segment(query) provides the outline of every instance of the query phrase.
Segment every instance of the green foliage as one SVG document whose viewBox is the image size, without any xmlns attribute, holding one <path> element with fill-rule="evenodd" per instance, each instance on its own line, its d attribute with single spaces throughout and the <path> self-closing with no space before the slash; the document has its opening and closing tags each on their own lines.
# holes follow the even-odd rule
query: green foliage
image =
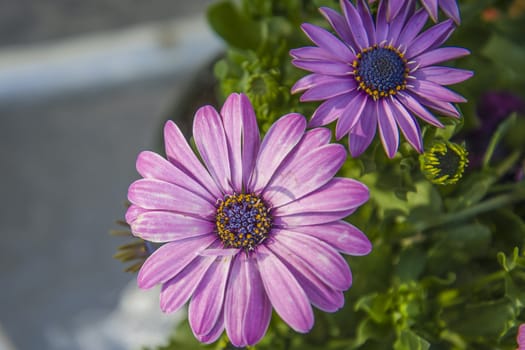
<svg viewBox="0 0 525 350">
<path fill-rule="evenodd" d="M 233 92 L 245 92 L 252 102 L 262 130 L 266 131 L 273 122 L 282 115 L 293 112 L 309 115 L 313 112 L 315 106 L 308 104 L 300 104 L 297 96 L 291 95 L 290 90 L 293 84 L 302 76 L 302 72 L 291 65 L 289 50 L 307 43 L 300 29 L 300 24 L 308 20 L 321 23 L 317 11 L 318 6 L 334 6 L 338 2 L 331 0 L 304 1 L 296 0 L 244 0 L 239 2 L 231 1 L 221 1 L 210 6 L 207 15 L 211 26 L 229 45 L 224 57 L 215 64 L 215 74 L 219 82 L 220 100 Z"/>
</svg>

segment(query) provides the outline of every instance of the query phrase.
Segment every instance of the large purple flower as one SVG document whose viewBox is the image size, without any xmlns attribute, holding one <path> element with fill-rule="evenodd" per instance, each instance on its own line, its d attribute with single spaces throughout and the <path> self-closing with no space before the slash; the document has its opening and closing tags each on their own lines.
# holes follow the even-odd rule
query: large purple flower
<svg viewBox="0 0 525 350">
<path fill-rule="evenodd" d="M 142 152 L 137 159 L 137 169 L 143 178 L 130 185 L 128 197 L 132 204 L 125 215 L 134 235 L 149 241 L 165 243 L 146 260 L 138 275 L 138 284 L 143 289 L 162 283 L 160 302 L 163 312 L 177 311 L 189 300 L 189 321 L 196 338 L 205 343 L 214 342 L 224 330 L 234 346 L 254 345 L 263 337 L 267 329 L 273 307 L 283 320 L 298 332 L 307 332 L 312 327 L 314 320 L 311 304 L 322 310 L 332 312 L 342 307 L 344 302 L 343 291 L 349 288 L 352 282 L 351 271 L 341 254 L 362 255 L 370 252 L 371 244 L 362 231 L 342 220 L 369 199 L 368 189 L 356 180 L 334 177 L 346 158 L 346 151 L 341 145 L 329 143 L 330 133 L 328 129 L 318 128 L 306 131 L 306 119 L 298 114 L 288 114 L 276 121 L 261 142 L 253 108 L 245 95 L 231 94 L 219 114 L 212 106 L 204 106 L 196 112 L 193 127 L 193 135 L 202 163 L 193 152 L 176 125 L 169 121 L 164 128 L 167 160 L 152 152 Z"/>
<path fill-rule="evenodd" d="M 419 34 L 428 19 L 428 15 L 424 9 L 415 11 L 413 1 L 408 1 L 395 17 L 388 21 L 386 3 L 380 2 L 376 21 L 372 16 L 365 0 L 358 0 L 356 7 L 349 0 L 341 0 L 343 15 L 329 8 L 320 9 L 340 38 L 317 26 L 306 23 L 302 25 L 303 32 L 318 46 L 298 48 L 291 51 L 294 66 L 313 72 L 299 80 L 292 88 L 293 93 L 305 91 L 301 97 L 302 101 L 325 101 L 315 111 L 310 122 L 311 127 L 327 124 L 337 119 L 336 138 L 340 139 L 349 134 L 349 150 L 354 157 L 360 155 L 370 144 L 378 127 L 381 140 L 388 156 L 393 157 L 397 151 L 399 140 L 398 126 L 407 140 L 417 151 L 422 152 L 421 132 L 414 115 L 435 126 L 442 127 L 442 123 L 429 111 L 427 107 L 443 115 L 459 118 L 459 113 L 452 103 L 465 102 L 463 97 L 442 86 L 458 83 L 472 77 L 472 71 L 434 65 L 441 62 L 466 55 L 470 52 L 464 48 L 450 47 L 440 47 L 454 30 L 454 24 L 450 19 L 433 26 Z"/>
</svg>

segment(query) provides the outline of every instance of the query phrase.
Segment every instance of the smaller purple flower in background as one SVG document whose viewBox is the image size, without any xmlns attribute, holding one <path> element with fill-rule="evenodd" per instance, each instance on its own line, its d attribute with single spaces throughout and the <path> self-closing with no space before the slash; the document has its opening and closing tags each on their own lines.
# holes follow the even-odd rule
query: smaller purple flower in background
<svg viewBox="0 0 525 350">
<path fill-rule="evenodd" d="M 525 324 L 521 324 L 519 327 L 518 332 L 516 339 L 518 346 L 519 347 L 515 350 L 525 350 Z"/>
<path fill-rule="evenodd" d="M 231 94 L 219 114 L 212 106 L 204 106 L 196 112 L 193 127 L 193 135 L 202 163 L 189 146 L 179 129 L 173 122 L 167 122 L 164 130 L 167 160 L 153 152 L 142 152 L 137 159 L 137 171 L 144 177 L 129 187 L 128 198 L 131 204 L 125 217 L 134 235 L 148 241 L 163 243 L 145 262 L 138 275 L 138 287 L 149 288 L 161 283 L 160 305 L 164 312 L 174 312 L 189 301 L 188 320 L 196 338 L 205 343 L 214 342 L 225 330 L 233 346 L 241 347 L 257 343 L 266 332 L 273 309 L 290 327 L 299 332 L 308 332 L 313 325 L 314 317 L 311 304 L 324 311 L 334 312 L 344 305 L 343 291 L 349 288 L 352 282 L 351 271 L 341 254 L 364 255 L 370 252 L 371 244 L 362 231 L 342 220 L 369 199 L 368 188 L 356 180 L 334 177 L 347 157 L 343 146 L 330 143 L 330 130 L 322 128 L 306 131 L 306 119 L 295 113 L 286 115 L 275 122 L 261 142 L 253 108 L 245 94 Z"/>
<path fill-rule="evenodd" d="M 313 127 L 327 124 L 338 119 L 335 135 L 338 140 L 349 134 L 349 149 L 353 157 L 358 156 L 368 148 L 378 128 L 381 141 L 388 156 L 392 158 L 397 151 L 399 142 L 398 126 L 409 143 L 421 154 L 423 148 L 419 125 L 413 116 L 417 116 L 429 124 L 439 127 L 444 126 L 426 107 L 430 108 L 443 115 L 459 118 L 460 114 L 452 103 L 466 102 L 463 97 L 442 86 L 459 83 L 471 77 L 472 71 L 434 65 L 469 54 L 468 49 L 453 47 L 440 47 L 452 33 L 455 27 L 450 19 L 431 27 L 419 34 L 429 17 L 423 8 L 416 12 L 412 1 L 407 1 L 397 15 L 388 22 L 386 4 L 381 0 L 375 22 L 365 0 L 357 0 L 357 7 L 347 0 L 341 0 L 343 15 L 329 8 L 320 9 L 337 34 L 339 38 L 322 28 L 306 23 L 302 25 L 303 32 L 318 46 L 291 49 L 292 63 L 297 67 L 313 72 L 297 81 L 292 88 L 293 93 L 302 92 L 301 101 L 325 101 L 315 110 L 309 125 Z"/>
<path fill-rule="evenodd" d="M 488 134 L 492 133 L 499 123 L 508 117 L 513 112 L 525 113 L 525 101 L 520 96 L 508 91 L 486 91 L 480 98 L 476 109 L 480 122 L 480 128 L 484 129 Z"/>
<path fill-rule="evenodd" d="M 490 140 L 498 125 L 515 112 L 520 113 L 525 113 L 525 102 L 520 96 L 508 91 L 488 91 L 480 96 L 476 109 L 479 120 L 479 127 L 467 133 L 464 137 L 467 141 L 469 150 L 469 162 L 473 168 L 477 168 L 481 166 L 483 157 Z M 502 158 L 506 152 L 503 147 L 498 147 L 495 151 L 494 158 Z"/>
<path fill-rule="evenodd" d="M 460 16 L 457 0 L 421 0 L 421 4 L 426 10 L 434 22 L 437 22 L 438 18 L 438 6 L 449 18 L 453 19 L 456 24 L 459 25 L 461 21 Z M 395 17 L 400 12 L 402 8 L 407 2 L 412 0 L 387 0 L 387 16 L 389 19 Z M 375 0 L 369 1 L 370 3 L 375 2 Z"/>
</svg>

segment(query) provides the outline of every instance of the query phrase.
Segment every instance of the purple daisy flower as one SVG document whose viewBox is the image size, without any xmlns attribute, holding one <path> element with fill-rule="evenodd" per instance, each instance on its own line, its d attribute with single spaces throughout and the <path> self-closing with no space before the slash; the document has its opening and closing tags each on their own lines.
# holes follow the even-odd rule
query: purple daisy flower
<svg viewBox="0 0 525 350">
<path fill-rule="evenodd" d="M 314 321 L 311 304 L 324 311 L 332 312 L 342 307 L 344 301 L 343 292 L 350 287 L 352 280 L 350 269 L 341 254 L 364 255 L 371 251 L 371 243 L 362 232 L 342 219 L 352 213 L 369 198 L 368 188 L 354 179 L 333 177 L 347 158 L 344 146 L 330 143 L 330 131 L 324 127 L 306 131 L 305 117 L 292 113 L 278 119 L 261 142 L 253 108 L 245 94 L 231 94 L 219 113 L 211 105 L 200 108 L 196 113 L 193 126 L 193 135 L 202 163 L 194 153 L 175 124 L 169 120 L 164 128 L 167 160 L 152 152 L 143 152 L 138 156 L 137 170 L 144 178 L 132 183 L 127 196 L 132 204 L 125 215 L 134 235 L 149 241 L 165 243 L 148 258 L 138 274 L 138 287 L 149 288 L 161 283 L 160 305 L 164 312 L 174 312 L 189 301 L 188 319 L 194 334 L 202 343 L 214 342 L 225 330 L 232 344 L 239 347 L 256 344 L 265 335 L 273 308 L 290 327 L 299 332 L 309 332 Z"/>
<path fill-rule="evenodd" d="M 455 27 L 452 20 L 446 20 L 419 34 L 429 17 L 424 8 L 416 11 L 412 0 L 408 2 L 391 21 L 387 21 L 386 2 L 380 2 L 375 23 L 365 0 L 357 0 L 357 7 L 347 0 L 341 0 L 343 15 L 329 8 L 319 9 L 340 38 L 317 26 L 306 23 L 302 25 L 303 32 L 318 46 L 300 48 L 291 50 L 292 62 L 295 66 L 313 73 L 299 79 L 292 88 L 292 93 L 302 92 L 301 101 L 325 101 L 315 111 L 308 126 L 313 127 L 327 124 L 337 119 L 336 138 L 340 139 L 348 133 L 350 153 L 355 157 L 361 154 L 370 144 L 378 127 L 381 140 L 388 157 L 394 157 L 399 143 L 398 126 L 407 140 L 418 152 L 422 152 L 421 132 L 414 115 L 434 126 L 443 127 L 442 123 L 429 111 L 427 107 L 444 115 L 459 118 L 460 114 L 452 103 L 466 102 L 463 97 L 442 86 L 459 83 L 471 77 L 472 71 L 434 65 L 441 62 L 469 54 L 468 49 L 453 47 L 440 47 L 452 33 Z"/>
<path fill-rule="evenodd" d="M 453 19 L 456 24 L 459 25 L 461 21 L 460 16 L 457 0 L 421 0 L 421 4 L 426 10 L 434 22 L 437 22 L 438 18 L 438 6 L 449 18 Z M 407 2 L 407 0 L 387 0 L 387 18 L 392 18 L 396 16 L 400 12 L 402 8 Z M 371 3 L 376 1 L 374 0 L 368 2 Z"/>
</svg>

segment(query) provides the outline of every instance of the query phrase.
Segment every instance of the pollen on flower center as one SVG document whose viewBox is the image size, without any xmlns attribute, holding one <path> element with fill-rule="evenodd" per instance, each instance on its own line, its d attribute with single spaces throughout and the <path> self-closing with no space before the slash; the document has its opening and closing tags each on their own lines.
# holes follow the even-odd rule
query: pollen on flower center
<svg viewBox="0 0 525 350">
<path fill-rule="evenodd" d="M 406 81 L 409 71 L 407 67 L 407 62 L 401 52 L 395 48 L 391 46 L 380 47 L 376 45 L 363 50 L 358 54 L 352 64 L 354 68 L 353 72 L 356 80 L 360 88 L 375 99 L 396 94 L 397 92 L 406 88 Z"/>
<path fill-rule="evenodd" d="M 252 250 L 268 236 L 272 225 L 271 217 L 265 204 L 256 194 L 236 194 L 225 196 L 224 200 L 219 200 L 216 215 L 216 226 L 217 232 L 225 247 L 232 248 L 244 248 L 247 250 Z"/>
</svg>

